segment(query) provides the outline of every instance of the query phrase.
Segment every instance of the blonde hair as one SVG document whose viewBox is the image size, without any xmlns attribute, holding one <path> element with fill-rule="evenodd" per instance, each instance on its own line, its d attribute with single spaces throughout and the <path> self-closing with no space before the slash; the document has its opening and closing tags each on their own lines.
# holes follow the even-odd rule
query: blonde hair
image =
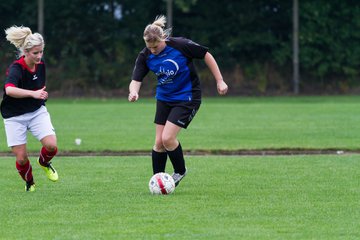
<svg viewBox="0 0 360 240">
<path fill-rule="evenodd" d="M 143 34 L 143 38 L 145 42 L 152 42 L 163 41 L 167 39 L 171 34 L 172 29 L 171 28 L 165 29 L 166 17 L 163 15 L 161 15 L 156 17 L 154 22 L 152 24 L 148 24 L 145 29 Z"/>
<path fill-rule="evenodd" d="M 23 56 L 25 51 L 30 49 L 36 46 L 45 46 L 43 38 L 40 33 L 35 33 L 33 34 L 30 28 L 22 26 L 18 27 L 19 26 L 13 26 L 5 30 L 6 35 L 6 39 L 18 49 L 20 53 L 20 56 Z"/>
</svg>

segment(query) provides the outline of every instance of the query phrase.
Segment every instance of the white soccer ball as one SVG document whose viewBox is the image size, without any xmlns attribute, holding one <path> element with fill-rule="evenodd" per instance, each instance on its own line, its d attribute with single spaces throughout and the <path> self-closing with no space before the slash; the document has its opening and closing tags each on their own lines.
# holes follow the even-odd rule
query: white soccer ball
<svg viewBox="0 0 360 240">
<path fill-rule="evenodd" d="M 175 189 L 175 183 L 173 179 L 168 173 L 160 172 L 161 173 L 156 173 L 156 174 L 152 176 L 149 182 L 149 189 L 152 194 L 160 195 L 164 195 L 171 194 Z"/>
</svg>

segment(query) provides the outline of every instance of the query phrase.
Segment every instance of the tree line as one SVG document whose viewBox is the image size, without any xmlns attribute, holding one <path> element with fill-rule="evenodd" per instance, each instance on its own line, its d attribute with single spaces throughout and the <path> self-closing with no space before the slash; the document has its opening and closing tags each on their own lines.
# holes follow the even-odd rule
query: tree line
<svg viewBox="0 0 360 240">
<path fill-rule="evenodd" d="M 44 0 L 44 16 L 45 60 L 47 64 L 48 86 L 49 91 L 65 96 L 94 94 L 108 96 L 126 93 L 136 56 L 145 45 L 142 38 L 143 29 L 158 15 L 167 13 L 167 0 L 106 0 L 64 0 L 56 1 Z M 225 78 L 230 87 L 230 93 L 255 95 L 268 94 L 289 94 L 292 88 L 292 0 L 236 0 L 216 1 L 194 0 L 173 0 L 172 11 L 173 36 L 183 36 L 208 47 L 217 60 Z M 348 93 L 360 86 L 359 78 L 360 64 L 360 2 L 353 0 L 320 0 L 316 1 L 302 0 L 299 4 L 299 31 L 300 93 Z M 34 0 L 24 1 L 8 0 L 0 2 L 1 28 L 5 29 L 13 25 L 22 25 L 30 27 L 35 33 L 38 29 L 38 1 Z M 16 54 L 14 47 L 6 41 L 4 31 L 1 31 L 0 69 L 5 79 L 5 70 L 14 59 Z M 215 81 L 201 60 L 196 63 L 206 94 L 216 94 Z M 150 74 L 145 81 L 143 93 L 152 94 L 156 82 Z"/>
</svg>

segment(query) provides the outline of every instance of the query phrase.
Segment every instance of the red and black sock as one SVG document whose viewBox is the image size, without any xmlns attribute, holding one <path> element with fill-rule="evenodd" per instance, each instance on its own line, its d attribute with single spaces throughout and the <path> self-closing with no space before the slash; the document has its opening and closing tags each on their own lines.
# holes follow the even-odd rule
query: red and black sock
<svg viewBox="0 0 360 240">
<path fill-rule="evenodd" d="M 24 165 L 20 165 L 16 160 L 16 168 L 18 171 L 23 180 L 30 184 L 34 184 L 32 172 L 32 167 L 29 160 Z"/>
<path fill-rule="evenodd" d="M 42 147 L 41 152 L 40 150 L 39 163 L 43 166 L 47 166 L 47 163 L 50 162 L 53 157 L 57 154 L 57 149 L 58 151 L 57 147 L 53 152 L 49 152 L 45 147 Z"/>
<path fill-rule="evenodd" d="M 167 153 L 171 161 L 174 168 L 174 172 L 182 175 L 186 172 L 184 156 L 183 155 L 183 151 L 180 142 L 177 148 L 172 151 L 167 151 Z"/>
<path fill-rule="evenodd" d="M 158 152 L 154 150 L 152 150 L 152 161 L 153 173 L 155 174 L 161 172 L 165 172 L 167 157 L 167 152 Z"/>
</svg>

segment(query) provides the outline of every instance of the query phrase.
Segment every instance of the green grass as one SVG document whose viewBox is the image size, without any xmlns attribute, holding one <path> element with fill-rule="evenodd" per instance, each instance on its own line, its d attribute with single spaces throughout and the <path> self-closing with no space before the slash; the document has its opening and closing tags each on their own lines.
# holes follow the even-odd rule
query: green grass
<svg viewBox="0 0 360 240">
<path fill-rule="evenodd" d="M 155 103 L 154 99 L 142 99 L 136 103 L 129 103 L 124 99 L 77 99 L 73 100 L 50 100 L 47 105 L 57 132 L 60 153 L 76 151 L 95 152 L 101 155 L 105 151 L 147 151 L 147 156 L 132 156 L 56 157 L 54 164 L 60 174 L 60 182 L 51 183 L 34 161 L 41 145 L 29 135 L 28 150 L 34 153 L 31 157 L 37 190 L 33 193 L 24 193 L 24 183 L 16 173 L 14 157 L 0 157 L 0 239 L 254 239 L 360 239 L 360 213 L 358 205 L 360 195 L 360 155 L 353 154 L 327 155 L 261 156 L 186 156 L 189 173 L 173 194 L 168 196 L 151 196 L 147 187 L 151 174 L 150 151 L 154 141 L 154 126 L 153 122 Z M 182 131 L 179 137 L 184 150 L 220 150 L 267 149 L 334 149 L 345 150 L 359 150 L 360 122 L 359 96 L 339 97 L 275 97 L 253 98 L 206 98 L 189 129 Z M 0 152 L 8 151 L 3 133 L 3 139 L 0 143 Z M 75 138 L 82 138 L 82 145 L 76 146 L 74 142 Z M 0 133 L 5 131 L 0 123 Z M 168 172 L 173 172 L 168 165 Z"/>
<path fill-rule="evenodd" d="M 360 96 L 336 96 L 334 97 L 275 97 L 253 98 L 205 98 L 199 112 L 187 130 L 181 131 L 179 138 L 185 150 L 230 150 L 253 149 L 282 149 L 286 148 L 359 150 L 358 140 L 360 135 L 360 110 L 359 106 Z M 102 151 L 106 150 L 115 151 L 149 151 L 154 143 L 154 126 L 153 121 L 156 102 L 152 99 L 141 99 L 135 103 L 130 103 L 125 99 L 110 99 L 54 100 L 50 99 L 47 105 L 57 132 L 59 147 L 60 151 Z M 29 152 L 39 152 L 39 143 L 29 136 Z M 0 143 L 0 152 L 8 151 L 4 137 Z M 75 146 L 74 141 L 78 137 L 83 140 L 80 146 Z M 4 133 L 3 124 L 0 124 L 0 132 Z"/>
<path fill-rule="evenodd" d="M 23 189 L 24 185 L 16 173 L 13 158 L 2 157 L 0 163 L 0 214 L 1 218 L 0 239 L 327 239 L 360 239 L 360 212 L 358 206 L 360 195 L 359 177 L 360 171 L 360 155 L 314 155 L 312 156 L 278 156 L 256 157 L 242 156 L 187 156 L 189 173 L 172 195 L 166 196 L 152 196 L 149 192 L 147 186 L 150 175 L 150 157 L 58 157 L 54 163 L 60 175 L 60 181 L 56 183 L 49 182 L 38 165 L 33 165 L 37 188 L 35 193 L 25 193 Z M 82 170 L 82 175 L 78 174 L 77 168 Z"/>
</svg>

